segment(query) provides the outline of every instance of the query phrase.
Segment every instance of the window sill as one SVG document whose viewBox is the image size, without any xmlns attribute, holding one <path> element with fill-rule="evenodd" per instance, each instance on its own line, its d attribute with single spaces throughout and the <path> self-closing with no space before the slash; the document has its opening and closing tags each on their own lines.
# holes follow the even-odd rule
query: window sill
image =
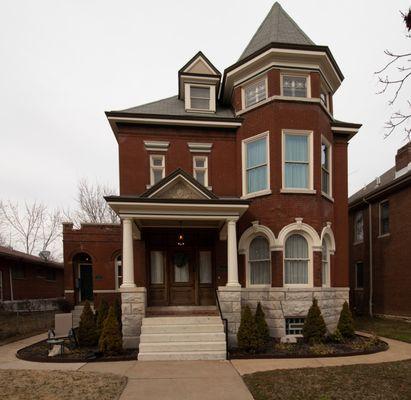
<svg viewBox="0 0 411 400">
<path fill-rule="evenodd" d="M 316 190 L 312 189 L 293 189 L 283 188 L 279 191 L 282 193 L 287 194 L 316 194 Z"/>
<path fill-rule="evenodd" d="M 249 282 L 246 286 L 246 288 L 251 289 L 268 289 L 272 287 L 272 285 L 270 284 L 249 284 Z"/>
<path fill-rule="evenodd" d="M 321 191 L 322 196 L 328 200 L 332 202 L 334 202 L 334 198 L 327 194 L 328 193 L 322 192 Z"/>
<path fill-rule="evenodd" d="M 385 234 L 380 235 L 376 238 L 385 238 L 390 236 L 390 233 L 387 233 Z"/>
<path fill-rule="evenodd" d="M 283 286 L 284 288 L 291 289 L 301 289 L 314 288 L 312 284 L 285 284 L 284 282 Z"/>
<path fill-rule="evenodd" d="M 361 241 L 357 241 L 353 242 L 354 247 L 356 245 L 363 244 L 364 242 L 362 239 Z"/>
<path fill-rule="evenodd" d="M 215 114 L 215 110 L 197 109 L 192 108 L 190 109 L 186 109 L 185 111 L 189 113 L 191 112 L 192 113 L 200 113 L 211 114 Z"/>
<path fill-rule="evenodd" d="M 320 103 L 320 99 L 318 98 L 304 97 L 290 96 L 280 95 L 277 95 L 273 96 L 275 100 L 280 100 L 304 102 L 315 103 Z"/>
<path fill-rule="evenodd" d="M 365 289 L 363 288 L 357 288 L 357 286 L 354 290 L 358 291 L 362 291 Z"/>
<path fill-rule="evenodd" d="M 268 189 L 264 190 L 256 192 L 245 194 L 240 198 L 242 199 L 248 199 L 252 198 L 257 197 L 268 195 L 272 193 L 271 189 Z"/>
</svg>

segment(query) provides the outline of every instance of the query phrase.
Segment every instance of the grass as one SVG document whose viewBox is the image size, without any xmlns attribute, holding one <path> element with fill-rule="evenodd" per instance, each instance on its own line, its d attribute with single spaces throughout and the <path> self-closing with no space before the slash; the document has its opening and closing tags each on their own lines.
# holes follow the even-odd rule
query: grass
<svg viewBox="0 0 411 400">
<path fill-rule="evenodd" d="M 365 400 L 396 400 L 411 399 L 411 360 L 406 361 L 368 365 L 358 365 L 335 367 L 312 368 L 289 370 L 279 370 L 254 373 L 243 377 L 255 400 L 348 400 L 352 399 Z"/>
<path fill-rule="evenodd" d="M 111 400 L 118 399 L 126 384 L 128 378 L 111 374 L 104 374 L 76 371 L 45 371 L 23 370 L 0 370 L 0 391 L 2 400 L 67 400 L 71 399 L 92 400 Z"/>
<path fill-rule="evenodd" d="M 0 312 L 0 346 L 9 343 L 13 341 L 18 340 L 40 333 L 45 332 L 49 329 L 54 326 L 54 315 L 57 311 L 45 311 L 43 312 L 26 312 L 22 313 L 10 312 Z"/>
<path fill-rule="evenodd" d="M 377 334 L 379 336 L 385 337 L 411 343 L 411 323 L 403 320 L 384 318 L 380 318 L 376 317 L 372 318 L 368 317 L 355 317 L 355 328 L 358 330 Z"/>
</svg>

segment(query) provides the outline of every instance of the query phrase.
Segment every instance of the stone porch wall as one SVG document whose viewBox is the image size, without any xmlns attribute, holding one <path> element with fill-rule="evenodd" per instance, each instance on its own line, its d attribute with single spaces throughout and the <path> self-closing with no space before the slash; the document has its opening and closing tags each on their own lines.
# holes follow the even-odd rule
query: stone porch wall
<svg viewBox="0 0 411 400">
<path fill-rule="evenodd" d="M 334 332 L 337 325 L 339 316 L 343 303 L 349 299 L 349 288 L 310 288 L 298 289 L 276 288 L 234 288 L 220 287 L 218 292 L 221 310 L 224 318 L 228 319 L 228 329 L 229 347 L 236 346 L 236 335 L 240 324 L 241 316 L 241 307 L 248 304 L 254 313 L 258 302 L 260 301 L 264 311 L 267 323 L 269 327 L 271 336 L 276 337 L 281 337 L 285 336 L 285 318 L 290 317 L 306 317 L 309 307 L 311 306 L 313 297 L 317 298 L 318 302 L 320 308 L 329 332 Z"/>
<path fill-rule="evenodd" d="M 141 287 L 133 290 L 134 291 L 121 292 L 122 310 L 122 323 L 123 345 L 124 348 L 138 348 L 140 338 L 142 321 L 145 315 L 147 300 L 146 288 Z"/>
</svg>

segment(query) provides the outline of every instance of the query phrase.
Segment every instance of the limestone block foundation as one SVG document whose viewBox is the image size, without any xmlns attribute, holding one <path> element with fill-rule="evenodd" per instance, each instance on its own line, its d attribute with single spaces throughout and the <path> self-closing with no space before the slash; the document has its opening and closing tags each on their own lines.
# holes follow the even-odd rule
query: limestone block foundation
<svg viewBox="0 0 411 400">
<path fill-rule="evenodd" d="M 237 342 L 236 336 L 239 326 L 241 318 L 241 308 L 247 304 L 254 313 L 258 302 L 261 302 L 269 328 L 271 337 L 281 338 L 285 336 L 285 318 L 292 317 L 306 317 L 314 296 L 317 300 L 329 332 L 334 332 L 336 328 L 343 303 L 349 300 L 349 288 L 306 288 L 302 289 L 280 288 L 239 288 L 219 287 L 218 293 L 222 315 L 228 320 L 228 331 L 229 347 L 235 346 Z"/>
<path fill-rule="evenodd" d="M 121 296 L 122 306 L 122 324 L 123 346 L 125 348 L 129 348 L 133 349 L 138 347 L 140 338 L 142 321 L 145 315 L 147 300 L 146 288 L 142 287 L 137 288 L 122 290 Z"/>
</svg>

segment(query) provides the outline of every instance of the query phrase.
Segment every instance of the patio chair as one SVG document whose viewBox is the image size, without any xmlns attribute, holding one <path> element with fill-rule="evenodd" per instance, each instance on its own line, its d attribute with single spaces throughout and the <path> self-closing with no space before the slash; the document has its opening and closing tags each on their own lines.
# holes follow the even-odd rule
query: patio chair
<svg viewBox="0 0 411 400">
<path fill-rule="evenodd" d="M 55 325 L 54 329 L 50 329 L 48 333 L 48 339 L 68 339 L 71 344 L 78 345 L 77 340 L 73 326 L 73 321 L 71 313 L 66 313 L 62 314 L 55 314 Z"/>
</svg>

